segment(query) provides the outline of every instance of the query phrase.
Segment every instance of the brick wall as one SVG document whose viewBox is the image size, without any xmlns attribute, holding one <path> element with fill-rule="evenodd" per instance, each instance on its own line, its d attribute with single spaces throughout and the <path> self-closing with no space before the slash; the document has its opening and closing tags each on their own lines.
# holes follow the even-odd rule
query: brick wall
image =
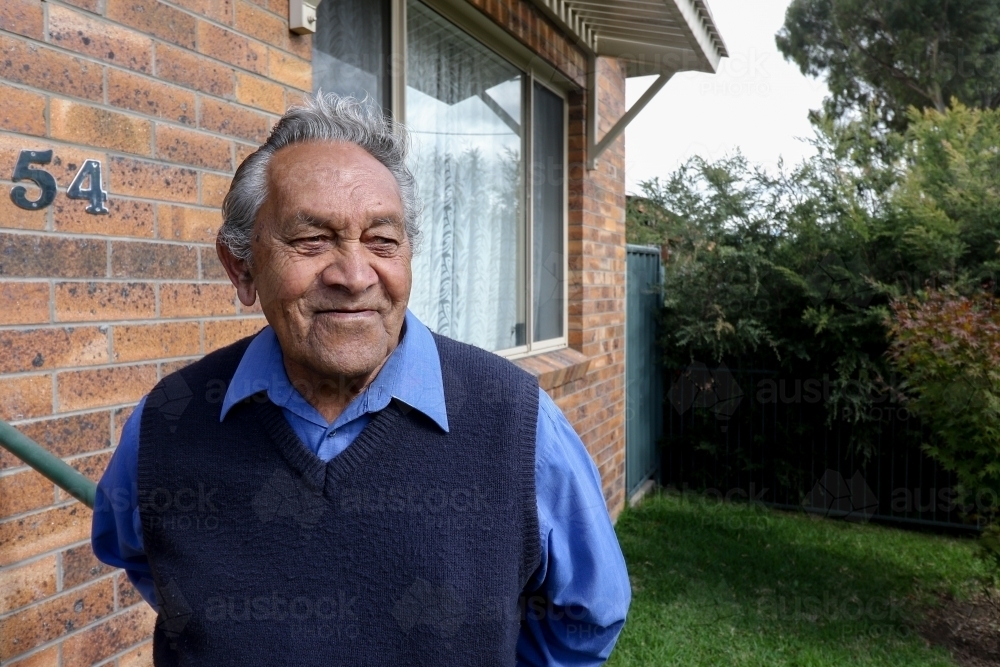
<svg viewBox="0 0 1000 667">
<path fill-rule="evenodd" d="M 219 208 L 235 167 L 262 140 L 283 109 L 311 87 L 311 38 L 288 33 L 286 0 L 0 0 L 0 416 L 95 481 L 103 472 L 134 403 L 164 374 L 263 326 L 259 310 L 242 308 L 214 253 L 214 236 L 220 222 Z M 0 662 L 21 667 L 57 665 L 149 665 L 153 614 L 121 572 L 97 562 L 88 545 L 92 512 L 0 448 Z M 609 509 L 616 516 L 624 504 L 624 191 L 622 139 L 607 151 L 595 172 L 584 169 L 586 96 L 580 92 L 570 99 L 570 350 L 525 361 L 574 424 L 602 472 Z M 472 0 L 477 7 L 582 86 L 586 83 L 586 57 L 526 1 Z M 43 167 L 54 176 L 60 189 L 52 206 L 33 213 L 14 206 L 7 195 L 19 150 L 54 150 L 53 162 Z M 85 159 L 101 160 L 110 216 L 86 215 L 86 202 L 68 199 L 65 189 Z M 598 61 L 602 133 L 624 109 L 624 77 L 615 61 Z"/>
</svg>

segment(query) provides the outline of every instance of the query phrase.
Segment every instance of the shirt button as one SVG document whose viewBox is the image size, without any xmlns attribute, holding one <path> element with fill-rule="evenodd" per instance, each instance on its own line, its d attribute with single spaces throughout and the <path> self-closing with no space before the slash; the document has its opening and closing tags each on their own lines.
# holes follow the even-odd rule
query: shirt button
<svg viewBox="0 0 1000 667">
<path fill-rule="evenodd" d="M 329 438 L 333 438 L 336 434 L 336 430 L 332 430 L 334 431 L 330 431 L 327 436 Z"/>
</svg>

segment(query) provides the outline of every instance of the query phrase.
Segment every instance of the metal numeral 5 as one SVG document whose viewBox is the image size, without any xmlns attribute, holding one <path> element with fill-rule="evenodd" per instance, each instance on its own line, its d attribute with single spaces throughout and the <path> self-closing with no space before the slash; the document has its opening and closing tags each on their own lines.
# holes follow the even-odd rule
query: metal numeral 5
<svg viewBox="0 0 1000 667">
<path fill-rule="evenodd" d="M 53 154 L 53 150 L 39 151 L 21 150 L 14 169 L 12 181 L 30 180 L 41 189 L 41 194 L 37 200 L 29 200 L 26 196 L 26 187 L 18 185 L 12 188 L 10 192 L 11 199 L 18 207 L 33 211 L 42 209 L 52 204 L 57 193 L 57 185 L 53 176 L 44 170 L 32 168 L 30 164 L 50 164 Z M 92 214 L 108 214 L 109 210 L 104 205 L 108 195 L 103 188 L 101 165 L 100 160 L 86 159 L 67 189 L 67 198 L 90 201 L 85 212 Z"/>
<path fill-rule="evenodd" d="M 15 205 L 26 210 L 39 210 L 48 206 L 52 203 L 56 195 L 56 182 L 53 176 L 44 170 L 31 168 L 29 164 L 47 164 L 51 162 L 53 154 L 53 150 L 41 151 L 35 151 L 21 150 L 14 169 L 12 181 L 28 180 L 34 182 L 41 190 L 41 195 L 35 202 L 27 199 L 25 186 L 16 186 L 11 189 L 10 196 Z"/>
</svg>

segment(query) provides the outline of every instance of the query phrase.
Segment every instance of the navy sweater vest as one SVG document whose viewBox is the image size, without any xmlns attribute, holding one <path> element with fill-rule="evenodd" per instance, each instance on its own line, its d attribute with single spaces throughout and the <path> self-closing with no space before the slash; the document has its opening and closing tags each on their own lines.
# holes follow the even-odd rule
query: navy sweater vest
<svg viewBox="0 0 1000 667">
<path fill-rule="evenodd" d="M 297 437 L 278 408 L 262 392 L 237 405 L 219 422 L 222 399 L 252 336 L 217 352 L 163 379 L 150 394 L 142 416 L 138 460 L 138 493 L 144 540 L 160 609 L 154 633 L 154 664 L 248 667 L 252 665 L 341 666 L 513 666 L 523 607 L 523 589 L 538 566 L 540 549 L 534 474 L 538 386 L 535 378 L 499 356 L 434 334 L 441 361 L 449 431 L 445 434 L 432 420 L 396 401 L 375 415 L 350 447 L 327 463 L 319 459 Z"/>
</svg>

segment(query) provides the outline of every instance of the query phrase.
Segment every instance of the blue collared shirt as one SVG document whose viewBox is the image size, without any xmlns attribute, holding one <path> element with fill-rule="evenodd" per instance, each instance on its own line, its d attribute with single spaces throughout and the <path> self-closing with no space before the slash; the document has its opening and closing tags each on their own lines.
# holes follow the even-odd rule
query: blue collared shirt
<svg viewBox="0 0 1000 667">
<path fill-rule="evenodd" d="M 581 440 L 552 399 L 540 388 L 536 440 L 536 488 L 542 559 L 526 590 L 544 592 L 552 605 L 542 613 L 529 613 L 517 646 L 518 665 L 600 665 L 607 659 L 624 624 L 631 594 L 625 563 L 605 505 L 599 474 Z M 272 329 L 268 326 L 248 346 L 224 398 L 219 421 L 223 421 L 233 405 L 262 390 L 280 409 L 299 438 L 326 462 L 350 446 L 371 418 L 394 398 L 425 414 L 447 433 L 448 425 L 439 355 L 429 329 L 407 309 L 402 338 L 374 380 L 348 406 L 331 425 L 288 381 L 280 346 Z M 92 528 L 92 545 L 98 560 L 123 569 L 147 603 L 156 608 L 150 569 L 143 548 L 137 497 L 137 468 L 140 420 L 146 398 L 142 400 L 124 426 L 121 439 L 97 488 Z"/>
</svg>

